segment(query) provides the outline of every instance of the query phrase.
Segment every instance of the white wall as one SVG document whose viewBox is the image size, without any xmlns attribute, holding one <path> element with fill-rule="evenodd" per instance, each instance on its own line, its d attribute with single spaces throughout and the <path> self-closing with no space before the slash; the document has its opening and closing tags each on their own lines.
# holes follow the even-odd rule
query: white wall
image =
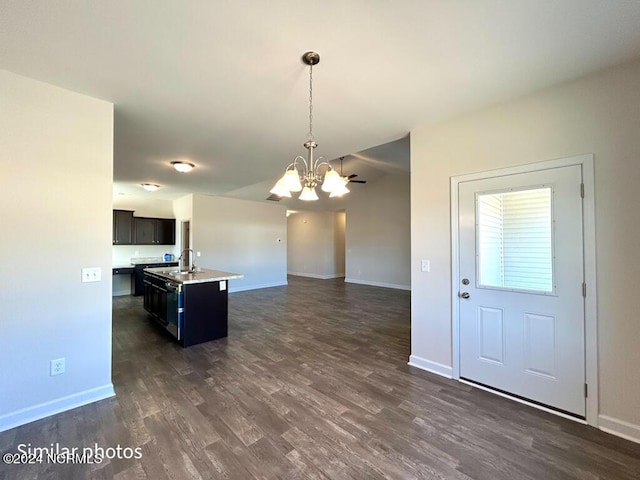
<svg viewBox="0 0 640 480">
<path fill-rule="evenodd" d="M 345 216 L 344 212 L 300 211 L 287 216 L 287 269 L 289 274 L 325 279 L 340 277 L 344 276 L 345 240 L 344 220 Z"/>
<path fill-rule="evenodd" d="M 418 128 L 411 132 L 412 276 L 412 354 L 439 368 L 452 366 L 451 299 L 450 176 L 589 153 L 595 154 L 596 226 L 598 287 L 600 424 L 640 440 L 640 319 L 640 297 L 637 293 L 640 277 L 640 224 L 637 220 L 639 203 L 637 187 L 640 176 L 640 62 L 636 62 L 576 81 L 561 85 L 438 125 Z M 421 258 L 431 259 L 431 273 L 420 273 Z"/>
<path fill-rule="evenodd" d="M 175 218 L 174 214 L 173 201 L 159 198 L 154 198 L 154 192 L 145 192 L 138 196 L 130 195 L 113 195 L 113 209 L 128 210 L 134 211 L 134 215 L 138 217 L 171 218 Z"/>
<path fill-rule="evenodd" d="M 113 395 L 111 380 L 111 253 L 113 142 L 113 108 L 111 104 L 0 70 L 0 153 L 2 160 L 0 226 L 0 250 L 12 261 L 4 262 L 0 281 L 0 430 L 4 430 L 51 414 Z M 82 267 L 101 267 L 102 282 L 81 283 Z M 49 376 L 50 360 L 66 357 L 66 374 Z"/>
<path fill-rule="evenodd" d="M 286 211 L 283 206 L 243 200 L 194 194 L 191 227 L 193 251 L 201 252 L 201 257 L 195 257 L 196 266 L 244 274 L 244 278 L 230 281 L 229 292 L 281 285 L 286 285 L 286 253 L 287 249 L 286 228 Z"/>
<path fill-rule="evenodd" d="M 190 194 L 173 201 L 173 214 L 177 222 L 188 221 L 192 219 L 193 213 L 193 196 L 194 195 Z M 180 238 L 179 236 L 176 238 Z"/>
<path fill-rule="evenodd" d="M 411 246 L 410 223 L 410 176 L 406 174 L 391 174 L 379 178 L 369 184 L 352 188 L 361 188 L 357 195 L 349 199 L 346 211 L 346 281 L 409 290 L 411 285 L 410 251 Z"/>
<path fill-rule="evenodd" d="M 173 213 L 176 220 L 177 235 L 176 236 L 176 251 L 177 249 L 176 259 L 179 257 L 183 249 L 182 238 L 182 223 L 187 221 L 191 222 L 193 215 L 193 194 L 189 194 L 173 201 Z M 193 244 L 192 234 L 193 230 L 193 225 L 191 224 L 190 244 Z"/>
</svg>

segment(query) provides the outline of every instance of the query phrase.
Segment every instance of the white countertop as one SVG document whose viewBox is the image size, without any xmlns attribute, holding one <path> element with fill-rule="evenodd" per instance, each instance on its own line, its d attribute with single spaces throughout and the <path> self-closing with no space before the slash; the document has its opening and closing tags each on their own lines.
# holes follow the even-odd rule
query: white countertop
<svg viewBox="0 0 640 480">
<path fill-rule="evenodd" d="M 157 264 L 178 262 L 178 259 L 170 260 L 165 260 L 163 256 L 161 257 L 131 257 L 131 265 L 142 264 L 146 264 L 159 263 Z"/>
<path fill-rule="evenodd" d="M 134 268 L 134 265 L 130 263 L 128 264 L 116 264 L 112 265 L 113 270 L 114 269 L 133 268 Z"/>
<path fill-rule="evenodd" d="M 242 274 L 209 269 L 199 269 L 195 272 L 182 272 L 178 273 L 178 267 L 157 267 L 155 268 L 147 268 L 143 270 L 146 272 L 151 273 L 181 284 L 185 284 L 204 283 L 243 278 Z"/>
<path fill-rule="evenodd" d="M 159 257 L 155 257 L 151 258 L 132 258 L 130 263 L 126 263 L 112 264 L 112 268 L 133 268 L 139 264 L 163 264 L 178 263 L 178 260 L 172 260 L 166 261 Z M 161 268 L 166 268 L 165 266 Z"/>
</svg>

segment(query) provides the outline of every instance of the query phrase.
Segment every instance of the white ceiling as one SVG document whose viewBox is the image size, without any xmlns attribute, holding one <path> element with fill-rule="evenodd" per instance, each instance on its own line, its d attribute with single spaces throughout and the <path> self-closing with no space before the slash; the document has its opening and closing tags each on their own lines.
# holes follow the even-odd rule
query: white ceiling
<svg viewBox="0 0 640 480">
<path fill-rule="evenodd" d="M 193 192 L 262 200 L 293 157 L 307 153 L 303 145 L 308 129 L 308 68 L 299 60 L 304 51 L 316 50 L 322 57 L 314 72 L 314 133 L 319 146 L 316 153 L 332 160 L 345 155 L 345 171 L 371 181 L 382 172 L 409 169 L 408 133 L 417 126 L 432 123 L 617 64 L 640 56 L 640 0 L 473 0 L 325 1 L 95 0 L 91 1 L 33 0 L 0 0 L 0 68 L 115 103 L 114 192 L 172 198 Z M 170 160 L 187 159 L 198 166 L 191 174 L 178 174 L 169 167 Z M 136 185 L 143 182 L 159 183 L 163 188 L 150 195 Z M 299 208 L 300 201 L 287 201 L 290 208 Z"/>
</svg>

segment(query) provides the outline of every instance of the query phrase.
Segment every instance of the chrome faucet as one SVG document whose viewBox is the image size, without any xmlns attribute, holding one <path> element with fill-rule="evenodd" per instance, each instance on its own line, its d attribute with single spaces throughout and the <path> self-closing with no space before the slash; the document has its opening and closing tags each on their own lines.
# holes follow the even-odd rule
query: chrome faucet
<svg viewBox="0 0 640 480">
<path fill-rule="evenodd" d="M 191 272 L 196 270 L 196 266 L 193 260 L 194 256 L 194 252 L 193 249 L 188 248 L 190 249 L 183 249 L 178 259 L 179 263 L 179 266 L 180 270 L 183 270 L 186 258 L 185 258 L 184 254 L 186 251 L 188 256 L 188 252 L 192 252 L 191 253 L 192 264 L 190 268 Z M 189 269 L 187 265 L 187 270 Z"/>
</svg>

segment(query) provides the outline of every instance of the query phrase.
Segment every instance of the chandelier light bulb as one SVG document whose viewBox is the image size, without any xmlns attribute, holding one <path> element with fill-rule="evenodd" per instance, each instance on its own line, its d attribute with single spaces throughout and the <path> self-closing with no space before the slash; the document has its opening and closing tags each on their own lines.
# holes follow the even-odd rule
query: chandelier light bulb
<svg viewBox="0 0 640 480">
<path fill-rule="evenodd" d="M 330 198 L 340 197 L 350 192 L 350 191 L 346 186 L 349 180 L 345 177 L 340 177 L 339 184 L 337 188 L 335 190 L 330 193 Z"/>
<path fill-rule="evenodd" d="M 305 186 L 302 190 L 301 195 L 300 193 L 299 199 L 305 201 L 315 201 L 319 199 L 319 198 L 314 188 L 307 186 Z"/>
<path fill-rule="evenodd" d="M 270 193 L 281 197 L 285 197 L 290 198 L 291 194 L 289 190 L 286 185 L 286 183 L 284 177 L 279 180 L 278 181 L 274 187 L 270 190 Z"/>
<path fill-rule="evenodd" d="M 299 192 L 303 189 L 300 179 L 298 171 L 295 167 L 286 171 L 282 179 L 290 192 Z"/>
<path fill-rule="evenodd" d="M 325 174 L 322 185 L 322 191 L 330 193 L 340 188 L 342 184 L 340 175 L 331 167 Z"/>
</svg>

